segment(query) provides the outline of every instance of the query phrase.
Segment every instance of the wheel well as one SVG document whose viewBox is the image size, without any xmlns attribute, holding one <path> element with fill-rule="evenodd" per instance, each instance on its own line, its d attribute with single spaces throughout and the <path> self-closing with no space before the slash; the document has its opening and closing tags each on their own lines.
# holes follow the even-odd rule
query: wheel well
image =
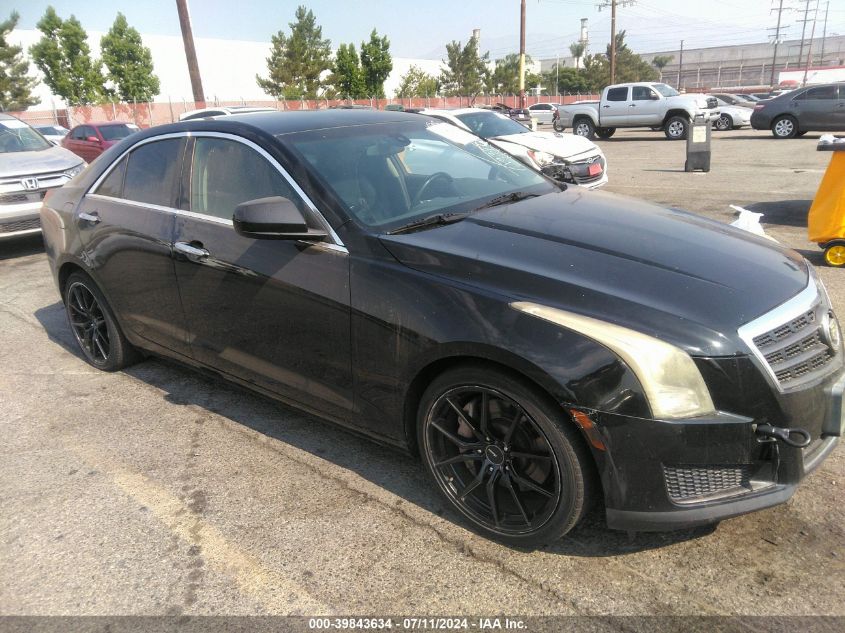
<svg viewBox="0 0 845 633">
<path fill-rule="evenodd" d="M 675 116 L 681 116 L 689 121 L 690 117 L 688 112 L 684 110 L 671 110 L 666 113 L 663 122 L 664 126 L 668 121 L 668 120 Z"/>
<path fill-rule="evenodd" d="M 436 377 L 448 370 L 464 365 L 482 365 L 511 375 L 529 383 L 538 390 L 551 401 L 556 403 L 557 401 L 547 388 L 534 379 L 524 373 L 518 371 L 507 365 L 481 357 L 467 356 L 454 356 L 440 359 L 431 363 L 418 372 L 410 384 L 405 397 L 403 411 L 404 425 L 406 437 L 410 451 L 414 454 L 418 453 L 417 438 L 417 414 L 422 396 L 427 388 Z M 579 428 L 579 437 L 581 433 Z"/>
<path fill-rule="evenodd" d="M 594 123 L 589 115 L 583 114 L 579 114 L 574 117 L 572 123 L 573 127 L 579 122 L 583 120 L 587 121 L 595 127 L 595 123 Z"/>
<path fill-rule="evenodd" d="M 83 268 L 77 264 L 70 262 L 61 265 L 58 276 L 60 293 L 62 301 L 64 301 L 64 291 L 67 280 L 70 275 L 75 272 L 81 272 L 85 275 L 85 272 Z"/>
</svg>

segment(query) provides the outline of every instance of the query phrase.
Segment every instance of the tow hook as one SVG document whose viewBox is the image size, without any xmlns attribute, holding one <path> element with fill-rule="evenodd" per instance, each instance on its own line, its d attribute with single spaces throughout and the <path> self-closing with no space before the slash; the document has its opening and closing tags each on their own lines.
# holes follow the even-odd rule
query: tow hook
<svg viewBox="0 0 845 633">
<path fill-rule="evenodd" d="M 755 433 L 759 436 L 781 441 L 790 446 L 798 448 L 804 448 L 810 444 L 811 440 L 811 436 L 809 432 L 800 428 L 787 428 L 775 427 L 771 425 L 766 424 L 762 425 L 756 425 Z M 796 435 L 798 439 L 792 439 Z"/>
</svg>

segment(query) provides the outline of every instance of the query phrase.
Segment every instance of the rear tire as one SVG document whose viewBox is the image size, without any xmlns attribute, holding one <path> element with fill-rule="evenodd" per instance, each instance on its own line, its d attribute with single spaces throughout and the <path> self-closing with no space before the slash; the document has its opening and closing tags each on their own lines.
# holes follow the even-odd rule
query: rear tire
<svg viewBox="0 0 845 633">
<path fill-rule="evenodd" d="M 125 338 L 104 296 L 92 279 L 81 272 L 74 272 L 67 279 L 64 289 L 64 301 L 66 314 L 69 324 L 85 360 L 93 366 L 104 371 L 117 371 L 140 360 L 141 355 Z"/>
<path fill-rule="evenodd" d="M 596 128 L 590 119 L 586 117 L 579 117 L 573 123 L 573 134 L 592 140 L 595 136 Z"/>
<path fill-rule="evenodd" d="M 796 137 L 798 133 L 798 125 L 796 120 L 792 117 L 788 115 L 783 115 L 778 117 L 772 122 L 771 129 L 773 135 L 779 139 L 788 139 Z"/>
<path fill-rule="evenodd" d="M 824 251 L 824 260 L 827 265 L 833 267 L 841 267 L 845 266 L 845 241 L 836 241 L 827 244 Z"/>
<path fill-rule="evenodd" d="M 608 139 L 612 137 L 616 132 L 616 128 L 611 128 L 613 127 L 607 128 L 602 127 L 600 128 L 596 128 L 596 135 L 601 139 Z"/>
<path fill-rule="evenodd" d="M 666 138 L 670 140 L 685 140 L 687 135 L 689 126 L 689 120 L 685 117 L 678 115 L 676 115 L 669 118 L 666 122 L 663 128 Z"/>
<path fill-rule="evenodd" d="M 573 423 L 564 416 L 560 407 L 544 393 L 520 377 L 483 365 L 466 365 L 446 371 L 432 382 L 423 395 L 418 412 L 417 436 L 422 459 L 443 496 L 482 535 L 515 546 L 534 546 L 555 541 L 572 529 L 586 513 L 592 498 L 593 464 L 587 448 Z"/>
</svg>

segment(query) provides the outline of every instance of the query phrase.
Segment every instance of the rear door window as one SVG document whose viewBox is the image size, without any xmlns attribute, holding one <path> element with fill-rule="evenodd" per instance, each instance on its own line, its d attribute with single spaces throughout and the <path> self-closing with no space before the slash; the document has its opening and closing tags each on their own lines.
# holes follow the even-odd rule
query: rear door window
<svg viewBox="0 0 845 633">
<path fill-rule="evenodd" d="M 174 202 L 181 172 L 181 160 L 184 140 L 180 138 L 173 138 L 148 143 L 132 151 L 128 158 L 122 197 L 128 200 L 172 208 L 176 206 Z"/>
<path fill-rule="evenodd" d="M 609 101 L 626 101 L 628 94 L 628 87 L 620 87 L 618 88 L 613 88 L 608 90 L 606 100 Z"/>
<path fill-rule="evenodd" d="M 104 181 L 100 185 L 95 192 L 97 194 L 117 198 L 122 197 L 123 184 L 127 161 L 126 159 L 122 159 L 119 163 L 110 173 Z"/>
</svg>

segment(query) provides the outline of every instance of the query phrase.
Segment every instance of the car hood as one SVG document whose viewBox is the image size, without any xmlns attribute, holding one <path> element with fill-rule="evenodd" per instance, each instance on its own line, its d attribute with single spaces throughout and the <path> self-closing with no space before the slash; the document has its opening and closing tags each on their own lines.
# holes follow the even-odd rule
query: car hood
<svg viewBox="0 0 845 633">
<path fill-rule="evenodd" d="M 564 158 L 586 154 L 600 153 L 598 147 L 588 139 L 572 134 L 565 134 L 553 132 L 530 132 L 496 137 L 488 140 L 495 144 L 499 142 L 511 143 L 535 150 L 549 153 Z"/>
<path fill-rule="evenodd" d="M 6 178 L 18 176 L 27 176 L 67 170 L 81 163 L 82 159 L 66 149 L 55 146 L 39 151 L 0 153 L 0 178 Z"/>
<path fill-rule="evenodd" d="M 736 333 L 737 328 L 798 294 L 808 284 L 808 271 L 803 257 L 770 241 L 699 216 L 616 195 L 573 189 L 482 211 L 456 223 L 414 233 L 381 236 L 382 243 L 402 264 L 517 301 L 531 301 L 610 321 L 674 343 L 693 354 L 705 356 L 728 356 L 748 352 Z"/>
</svg>

